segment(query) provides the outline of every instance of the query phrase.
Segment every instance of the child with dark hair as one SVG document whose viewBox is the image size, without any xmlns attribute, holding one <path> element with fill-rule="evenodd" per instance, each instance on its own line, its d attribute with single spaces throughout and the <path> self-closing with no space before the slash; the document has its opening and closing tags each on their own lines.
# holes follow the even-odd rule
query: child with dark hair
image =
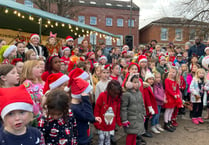
<svg viewBox="0 0 209 145">
<path fill-rule="evenodd" d="M 54 56 L 49 57 L 46 63 L 45 67 L 45 71 L 42 75 L 41 77 L 43 81 L 46 81 L 47 78 L 50 74 L 55 73 L 59 73 L 61 70 L 61 62 L 59 56 L 56 55 Z"/>
<path fill-rule="evenodd" d="M 25 59 L 25 46 L 23 42 L 18 42 L 15 44 L 17 48 L 17 54 L 16 58 L 22 58 L 23 62 Z"/>
<path fill-rule="evenodd" d="M 94 124 L 95 126 L 98 130 L 99 137 L 98 144 L 101 145 L 106 144 L 110 144 L 111 137 L 114 133 L 113 134 L 116 124 L 116 123 L 120 126 L 122 125 L 120 115 L 120 97 L 122 94 L 122 87 L 121 87 L 119 82 L 115 80 L 112 80 L 108 83 L 106 91 L 101 93 L 97 99 L 94 111 L 94 115 L 100 117 L 101 117 L 102 121 L 101 124 L 97 123 Z"/>
<path fill-rule="evenodd" d="M 97 121 L 99 125 L 101 122 L 101 118 L 99 117 L 94 117 L 92 106 L 89 99 L 89 94 L 92 89 L 92 86 L 86 81 L 80 78 L 72 78 L 70 79 L 71 95 L 72 98 L 71 103 L 71 107 L 72 111 L 75 116 L 77 122 L 78 128 L 78 145 L 89 145 L 91 141 L 90 134 L 89 122 L 92 123 L 96 122 Z"/>
<path fill-rule="evenodd" d="M 138 75 L 130 74 L 128 80 L 131 83 L 132 87 L 131 89 L 126 89 L 128 90 L 124 93 L 123 94 L 121 100 L 121 109 L 120 111 L 122 123 L 124 127 L 124 129 L 127 134 L 126 141 L 126 145 L 136 145 L 136 136 L 139 134 L 143 134 L 145 130 L 144 129 L 144 121 L 145 111 L 143 99 L 141 92 L 139 90 L 139 86 L 140 84 Z"/>
<path fill-rule="evenodd" d="M 39 130 L 43 133 L 45 139 L 45 143 L 48 144 L 59 144 L 72 145 L 76 145 L 77 143 L 77 126 L 76 121 L 72 113 L 69 108 L 70 102 L 69 96 L 63 91 L 59 89 L 56 89 L 51 91 L 47 94 L 47 98 L 45 103 L 43 107 L 46 109 L 46 116 L 44 116 L 39 120 L 38 125 Z"/>
</svg>

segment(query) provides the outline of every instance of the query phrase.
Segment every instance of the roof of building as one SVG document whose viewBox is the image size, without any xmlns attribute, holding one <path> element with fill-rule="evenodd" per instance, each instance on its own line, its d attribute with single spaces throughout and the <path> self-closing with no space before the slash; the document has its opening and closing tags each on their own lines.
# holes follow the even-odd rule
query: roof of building
<svg viewBox="0 0 209 145">
<path fill-rule="evenodd" d="M 121 9 L 125 9 L 130 10 L 131 5 L 130 2 L 131 1 L 127 1 L 111 0 L 78 0 L 76 3 L 77 5 L 82 6 L 100 7 L 107 8 Z M 132 3 L 132 10 L 138 10 L 139 12 L 139 7 L 134 3 Z"/>
<path fill-rule="evenodd" d="M 153 21 L 147 25 L 142 28 L 141 29 L 141 30 L 151 26 L 155 24 L 163 24 L 161 25 L 166 24 L 172 24 L 170 25 L 175 24 L 190 25 L 198 25 L 203 24 L 201 25 L 209 24 L 207 23 L 194 20 L 195 21 L 193 21 L 189 19 L 184 18 L 168 17 L 165 17 L 161 18 L 157 20 Z"/>
</svg>

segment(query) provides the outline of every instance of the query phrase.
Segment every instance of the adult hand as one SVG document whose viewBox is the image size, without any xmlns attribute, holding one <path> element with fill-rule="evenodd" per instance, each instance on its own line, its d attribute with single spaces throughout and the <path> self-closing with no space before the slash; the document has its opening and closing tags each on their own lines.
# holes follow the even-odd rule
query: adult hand
<svg viewBox="0 0 209 145">
<path fill-rule="evenodd" d="M 99 122 L 100 125 L 102 122 L 102 121 L 101 117 L 95 117 L 96 122 Z"/>
</svg>

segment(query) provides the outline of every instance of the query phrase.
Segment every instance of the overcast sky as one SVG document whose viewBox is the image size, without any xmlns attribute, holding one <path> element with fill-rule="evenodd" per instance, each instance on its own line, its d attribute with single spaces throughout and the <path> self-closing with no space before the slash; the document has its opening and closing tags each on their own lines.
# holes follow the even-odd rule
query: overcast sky
<svg viewBox="0 0 209 145">
<path fill-rule="evenodd" d="M 153 21 L 159 19 L 163 17 L 177 17 L 177 14 L 174 9 L 175 7 L 181 0 L 133 0 L 133 1 L 136 5 L 140 7 L 140 17 L 139 28 L 141 28 Z M 122 0 L 125 1 L 131 1 L 129 0 Z"/>
</svg>

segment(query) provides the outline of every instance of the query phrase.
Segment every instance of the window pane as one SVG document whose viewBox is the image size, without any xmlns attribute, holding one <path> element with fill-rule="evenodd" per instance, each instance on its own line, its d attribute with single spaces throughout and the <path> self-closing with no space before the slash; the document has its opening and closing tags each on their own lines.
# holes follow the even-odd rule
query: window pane
<svg viewBox="0 0 209 145">
<path fill-rule="evenodd" d="M 196 34 L 195 29 L 191 29 L 189 33 L 189 40 L 195 40 L 195 32 Z"/>
<path fill-rule="evenodd" d="M 106 45 L 112 45 L 112 37 L 108 36 L 106 36 Z"/>
<path fill-rule="evenodd" d="M 97 40 L 96 39 L 96 34 L 94 33 L 95 34 L 90 34 L 90 43 L 94 45 L 96 45 Z"/>
<path fill-rule="evenodd" d="M 24 4 L 25 6 L 33 8 L 33 2 L 30 0 L 24 0 Z"/>
<path fill-rule="evenodd" d="M 97 25 L 97 17 L 95 17 L 91 16 L 90 19 L 90 24 L 93 25 Z"/>
<path fill-rule="evenodd" d="M 119 27 L 123 27 L 123 19 L 117 19 L 117 26 Z"/>
<path fill-rule="evenodd" d="M 117 46 L 122 46 L 123 44 L 123 35 L 119 35 L 120 37 L 121 38 L 117 38 Z"/>
<path fill-rule="evenodd" d="M 85 24 L 85 16 L 78 16 L 78 22 Z"/>
<path fill-rule="evenodd" d="M 168 29 L 166 28 L 161 28 L 161 40 L 167 40 L 168 38 Z"/>
<path fill-rule="evenodd" d="M 134 26 L 134 20 L 130 21 L 130 18 L 128 21 L 128 25 L 130 28 L 130 24 L 133 28 Z M 131 24 L 130 23 L 131 21 Z"/>
<path fill-rule="evenodd" d="M 176 41 L 181 41 L 182 39 L 182 29 L 176 29 L 175 31 L 175 35 Z"/>
<path fill-rule="evenodd" d="M 82 40 L 83 42 L 84 37 L 79 37 L 78 40 L 78 44 L 81 44 Z"/>
<path fill-rule="evenodd" d="M 112 26 L 112 18 L 106 18 L 106 26 Z"/>
</svg>

